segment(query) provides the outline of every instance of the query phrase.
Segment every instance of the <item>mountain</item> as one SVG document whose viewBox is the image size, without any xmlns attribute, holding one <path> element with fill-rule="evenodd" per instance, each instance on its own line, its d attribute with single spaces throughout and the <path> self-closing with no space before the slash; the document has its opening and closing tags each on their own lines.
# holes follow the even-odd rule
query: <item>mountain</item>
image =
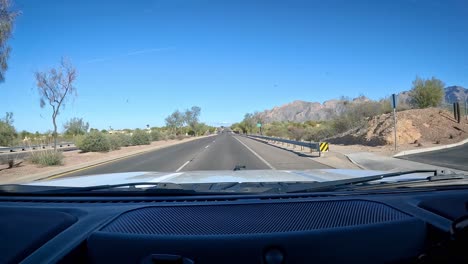
<svg viewBox="0 0 468 264">
<path fill-rule="evenodd" d="M 274 107 L 274 108 L 270 110 L 266 110 L 257 114 L 264 122 L 268 123 L 276 121 L 288 121 L 303 122 L 309 120 L 325 120 L 330 118 L 333 114 L 337 113 L 341 113 L 342 109 L 340 106 L 342 101 L 334 99 L 326 101 L 322 104 L 318 102 L 309 102 L 298 100 L 292 102 L 278 107 Z M 370 100 L 365 97 L 359 97 L 352 100 L 354 102 L 360 102 Z"/>
<path fill-rule="evenodd" d="M 465 88 L 460 86 L 450 86 L 445 88 L 445 101 L 448 103 L 458 102 L 462 103 L 465 102 L 465 101 L 468 96 L 468 89 Z"/>
<path fill-rule="evenodd" d="M 298 100 L 289 103 L 282 106 L 276 107 L 270 110 L 266 110 L 258 114 L 264 122 L 268 123 L 275 121 L 284 121 L 293 120 L 298 122 L 302 122 L 308 120 L 321 120 L 327 117 L 328 115 L 324 109 L 333 109 L 335 105 L 333 100 L 324 103 L 323 105 L 317 102 L 309 102 Z"/>
<path fill-rule="evenodd" d="M 319 121 L 329 119 L 334 113 L 340 113 L 344 110 L 341 106 L 342 100 L 333 99 L 326 101 L 322 104 L 318 102 L 310 102 L 297 100 L 290 103 L 257 113 L 258 116 L 266 123 L 277 121 L 288 121 L 303 122 L 309 120 Z M 450 86 L 445 89 L 445 102 L 450 103 L 457 101 L 464 102 L 466 96 L 468 96 L 468 89 L 458 86 Z M 398 94 L 398 99 L 400 103 L 404 102 L 409 103 L 409 91 L 405 91 Z M 361 96 L 351 100 L 352 103 L 358 103 L 371 100 L 363 96 Z"/>
</svg>

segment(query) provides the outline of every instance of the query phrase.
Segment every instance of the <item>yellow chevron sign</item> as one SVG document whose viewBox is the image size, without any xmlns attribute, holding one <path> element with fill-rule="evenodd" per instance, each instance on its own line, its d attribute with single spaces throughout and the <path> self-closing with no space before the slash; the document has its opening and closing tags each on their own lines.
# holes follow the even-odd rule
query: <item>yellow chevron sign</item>
<svg viewBox="0 0 468 264">
<path fill-rule="evenodd" d="M 329 143 L 327 142 L 321 142 L 320 145 L 320 151 L 323 152 L 328 151 L 329 149 Z"/>
</svg>

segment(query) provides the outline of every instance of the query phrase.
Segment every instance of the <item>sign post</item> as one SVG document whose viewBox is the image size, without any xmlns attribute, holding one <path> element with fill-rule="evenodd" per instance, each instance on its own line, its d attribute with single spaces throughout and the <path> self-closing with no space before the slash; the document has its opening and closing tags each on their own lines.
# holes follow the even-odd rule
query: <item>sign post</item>
<svg viewBox="0 0 468 264">
<path fill-rule="evenodd" d="M 260 131 L 260 135 L 262 135 L 262 124 L 261 123 L 257 123 L 257 127 L 258 127 Z"/>
<path fill-rule="evenodd" d="M 396 152 L 397 148 L 397 124 L 396 113 L 397 101 L 396 94 L 392 94 L 392 106 L 393 110 L 394 124 L 394 149 Z"/>
</svg>

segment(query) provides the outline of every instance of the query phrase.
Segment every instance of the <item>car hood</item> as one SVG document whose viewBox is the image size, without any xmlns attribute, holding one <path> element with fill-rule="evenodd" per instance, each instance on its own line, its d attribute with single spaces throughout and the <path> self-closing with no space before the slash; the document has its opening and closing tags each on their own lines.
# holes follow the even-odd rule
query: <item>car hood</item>
<svg viewBox="0 0 468 264">
<path fill-rule="evenodd" d="M 369 176 L 387 173 L 382 171 L 362 170 L 326 169 L 321 169 L 317 170 L 251 170 L 229 171 L 199 171 L 177 172 L 131 172 L 103 174 L 61 178 L 59 179 L 36 181 L 25 185 L 43 186 L 83 187 L 100 185 L 134 183 L 142 182 L 163 183 L 188 184 L 200 183 L 243 182 L 320 182 L 338 180 Z M 400 176 L 389 179 L 384 179 L 379 181 L 397 181 L 415 179 L 421 179 L 431 175 L 426 173 L 415 174 Z"/>
</svg>

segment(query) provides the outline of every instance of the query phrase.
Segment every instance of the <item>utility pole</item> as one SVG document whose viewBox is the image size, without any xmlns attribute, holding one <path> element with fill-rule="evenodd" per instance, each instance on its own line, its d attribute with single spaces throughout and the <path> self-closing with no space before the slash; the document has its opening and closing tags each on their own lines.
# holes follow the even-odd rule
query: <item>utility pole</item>
<svg viewBox="0 0 468 264">
<path fill-rule="evenodd" d="M 397 103 L 396 94 L 392 94 L 392 105 L 393 109 L 394 125 L 394 149 L 396 152 L 397 148 L 397 124 L 396 113 L 396 109 Z"/>
<path fill-rule="evenodd" d="M 468 121 L 468 112 L 467 107 L 468 95 L 465 95 L 465 103 L 464 101 L 465 105 L 464 103 L 465 107 L 465 117 Z"/>
</svg>

